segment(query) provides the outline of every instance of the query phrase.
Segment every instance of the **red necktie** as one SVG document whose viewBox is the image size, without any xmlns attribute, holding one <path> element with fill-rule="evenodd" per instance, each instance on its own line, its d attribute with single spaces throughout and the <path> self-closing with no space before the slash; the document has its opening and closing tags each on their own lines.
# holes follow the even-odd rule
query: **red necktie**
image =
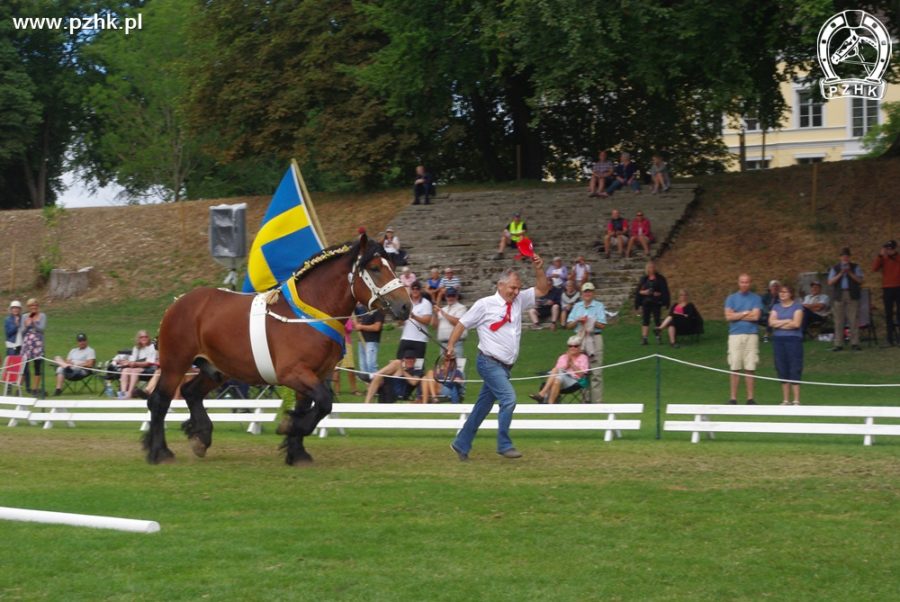
<svg viewBox="0 0 900 602">
<path fill-rule="evenodd" d="M 490 325 L 490 331 L 496 331 L 506 323 L 511 322 L 511 303 L 507 302 L 506 307 L 506 312 L 504 316 L 501 320 Z"/>
</svg>

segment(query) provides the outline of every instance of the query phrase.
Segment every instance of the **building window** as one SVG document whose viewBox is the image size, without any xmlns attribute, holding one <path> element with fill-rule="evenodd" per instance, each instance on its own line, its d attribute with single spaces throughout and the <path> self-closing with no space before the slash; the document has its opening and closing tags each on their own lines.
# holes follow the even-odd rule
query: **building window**
<svg viewBox="0 0 900 602">
<path fill-rule="evenodd" d="M 759 120 L 756 118 L 744 117 L 745 131 L 749 132 L 756 131 L 760 130 Z"/>
<path fill-rule="evenodd" d="M 745 160 L 744 165 L 745 171 L 768 169 L 769 167 L 769 160 Z"/>
<path fill-rule="evenodd" d="M 852 98 L 852 137 L 861 137 L 865 135 L 872 126 L 877 125 L 878 121 L 878 99 L 872 99 Z"/>
<path fill-rule="evenodd" d="M 819 163 L 823 162 L 823 157 L 807 157 L 805 158 L 797 158 L 795 162 L 799 165 L 803 165 L 815 163 Z"/>
<path fill-rule="evenodd" d="M 800 128 L 818 127 L 822 126 L 822 112 L 823 102 L 819 99 L 814 97 L 810 91 L 800 91 L 798 95 L 799 123 Z"/>
</svg>

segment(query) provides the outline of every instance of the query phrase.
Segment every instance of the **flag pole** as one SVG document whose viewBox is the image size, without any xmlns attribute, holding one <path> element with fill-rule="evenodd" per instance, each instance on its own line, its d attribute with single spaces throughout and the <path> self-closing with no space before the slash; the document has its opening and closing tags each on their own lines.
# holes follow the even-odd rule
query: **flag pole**
<svg viewBox="0 0 900 602">
<path fill-rule="evenodd" d="M 297 161 L 292 158 L 292 164 L 293 170 L 297 177 L 310 220 L 322 243 L 323 247 L 327 247 L 328 245 L 323 228 L 321 226 L 314 208 L 311 197 L 308 191 Z"/>
</svg>

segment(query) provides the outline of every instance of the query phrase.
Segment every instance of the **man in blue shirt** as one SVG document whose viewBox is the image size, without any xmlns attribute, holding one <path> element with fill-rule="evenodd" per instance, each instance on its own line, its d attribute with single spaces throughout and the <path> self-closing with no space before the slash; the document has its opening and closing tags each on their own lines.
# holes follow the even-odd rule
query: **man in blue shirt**
<svg viewBox="0 0 900 602">
<path fill-rule="evenodd" d="M 762 301 L 760 296 L 750 291 L 751 279 L 748 274 L 741 274 L 738 280 L 739 290 L 727 297 L 724 308 L 725 318 L 729 324 L 728 357 L 729 369 L 733 372 L 730 376 L 730 404 L 736 404 L 737 395 L 740 378 L 738 371 L 744 371 L 748 405 L 755 405 L 754 396 L 754 374 L 759 358 L 759 344 L 757 323 L 762 311 Z"/>
<path fill-rule="evenodd" d="M 581 288 L 582 298 L 573 307 L 567 318 L 566 329 L 575 329 L 576 335 L 580 335 L 582 340 L 582 350 L 588 355 L 591 366 L 602 366 L 603 360 L 603 339 L 602 334 L 607 322 L 607 316 L 604 304 L 594 298 L 595 290 L 594 284 L 586 281 Z M 591 400 L 596 403 L 602 402 L 603 391 L 602 370 L 597 369 L 590 372 L 591 378 Z"/>
</svg>

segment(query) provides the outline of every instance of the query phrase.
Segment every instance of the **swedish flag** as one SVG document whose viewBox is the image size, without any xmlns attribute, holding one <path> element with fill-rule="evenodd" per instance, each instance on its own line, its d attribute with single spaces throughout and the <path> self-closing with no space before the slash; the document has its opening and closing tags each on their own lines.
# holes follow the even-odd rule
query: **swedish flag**
<svg viewBox="0 0 900 602">
<path fill-rule="evenodd" d="M 296 162 L 292 161 L 291 166 L 285 174 L 275 193 L 252 245 L 248 258 L 247 276 L 243 288 L 243 292 L 265 291 L 285 280 L 306 260 L 323 249 L 327 244 L 323 235 Z"/>
</svg>

